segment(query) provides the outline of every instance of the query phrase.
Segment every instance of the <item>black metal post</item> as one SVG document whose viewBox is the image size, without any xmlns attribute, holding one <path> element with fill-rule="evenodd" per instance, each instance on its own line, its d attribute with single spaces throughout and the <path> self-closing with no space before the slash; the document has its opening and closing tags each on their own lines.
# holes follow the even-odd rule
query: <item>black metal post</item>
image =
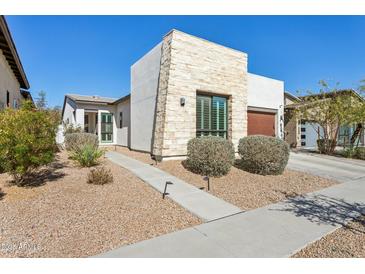
<svg viewBox="0 0 365 274">
<path fill-rule="evenodd" d="M 163 194 L 162 196 L 163 200 L 167 194 L 168 195 L 170 194 L 166 192 L 167 188 L 167 185 L 171 185 L 174 184 L 170 181 L 166 181 Z"/>
<path fill-rule="evenodd" d="M 208 191 L 210 191 L 210 178 L 207 176 L 206 176 L 202 179 L 206 181 L 207 181 L 208 187 Z"/>
</svg>

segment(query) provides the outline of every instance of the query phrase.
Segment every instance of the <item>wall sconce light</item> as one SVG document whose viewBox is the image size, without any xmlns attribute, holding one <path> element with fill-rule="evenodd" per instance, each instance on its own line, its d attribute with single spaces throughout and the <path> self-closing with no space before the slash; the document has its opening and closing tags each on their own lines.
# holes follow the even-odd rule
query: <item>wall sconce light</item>
<svg viewBox="0 0 365 274">
<path fill-rule="evenodd" d="M 185 99 L 186 98 L 182 97 L 180 99 L 180 104 L 181 106 L 185 106 Z"/>
</svg>

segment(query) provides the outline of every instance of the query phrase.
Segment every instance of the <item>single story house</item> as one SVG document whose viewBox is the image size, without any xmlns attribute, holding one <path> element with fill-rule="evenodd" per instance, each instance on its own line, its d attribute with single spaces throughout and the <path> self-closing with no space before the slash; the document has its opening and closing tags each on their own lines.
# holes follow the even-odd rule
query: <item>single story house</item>
<svg viewBox="0 0 365 274">
<path fill-rule="evenodd" d="M 261 134 L 283 138 L 284 84 L 285 82 L 249 73 L 247 69 L 248 57 L 246 53 L 233 49 L 176 30 L 172 30 L 163 37 L 162 41 L 131 66 L 131 83 L 130 94 L 118 99 L 70 94 L 65 96 L 63 111 L 63 122 L 81 126 L 87 132 L 96 133 L 102 145 L 119 145 L 126 146 L 133 150 L 147 152 L 161 159 L 187 155 L 187 142 L 193 137 L 212 135 L 230 139 L 237 149 L 239 139 L 248 135 Z"/>
<path fill-rule="evenodd" d="M 306 97 L 311 96 L 323 96 L 320 94 L 301 96 L 295 96 L 286 91 L 284 95 L 285 109 L 285 124 L 284 128 L 285 140 L 289 143 L 291 147 L 300 148 L 313 149 L 317 149 L 317 140 L 323 138 L 323 129 L 319 124 L 314 121 L 309 121 L 301 120 L 296 116 L 292 114 L 293 110 L 303 105 L 306 101 Z M 353 135 L 358 125 L 342 125 L 339 130 L 337 137 L 337 146 L 348 146 Z M 336 92 L 336 94 L 345 95 L 349 95 L 363 102 L 364 100 L 355 90 L 341 90 Z M 361 131 L 355 142 L 362 146 L 365 144 L 365 139 L 364 132 Z M 331 96 L 335 93 L 328 93 L 327 96 Z"/>
<path fill-rule="evenodd" d="M 0 18 L 0 110 L 6 107 L 13 108 L 18 108 L 22 99 L 32 99 L 30 93 L 24 89 L 29 89 L 29 84 L 17 51 L 13 40 L 4 16 L 1 15 Z"/>
</svg>

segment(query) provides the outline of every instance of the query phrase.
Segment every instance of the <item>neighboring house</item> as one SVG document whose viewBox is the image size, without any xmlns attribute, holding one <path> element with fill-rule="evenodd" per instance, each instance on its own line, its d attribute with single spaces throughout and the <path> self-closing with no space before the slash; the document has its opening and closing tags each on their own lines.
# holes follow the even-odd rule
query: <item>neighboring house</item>
<svg viewBox="0 0 365 274">
<path fill-rule="evenodd" d="M 62 114 L 62 120 L 65 125 L 70 125 L 79 126 L 84 129 L 85 132 L 96 134 L 99 136 L 99 142 L 102 144 L 118 144 L 124 146 L 129 146 L 130 126 L 130 96 L 128 95 L 119 99 L 113 98 L 108 98 L 96 96 L 87 96 L 72 94 L 67 94 L 65 97 Z M 58 137 L 58 142 L 62 143 L 64 141 L 60 133 Z"/>
<path fill-rule="evenodd" d="M 0 16 L 0 109 L 7 107 L 14 108 L 18 108 L 20 101 L 24 98 L 28 99 L 32 99 L 30 93 L 23 89 L 29 89 L 29 84 L 16 49 L 14 42 L 12 38 L 4 16 Z"/>
<path fill-rule="evenodd" d="M 187 154 L 187 143 L 193 137 L 210 135 L 219 136 L 231 140 L 237 149 L 239 139 L 247 135 L 260 134 L 283 138 L 284 82 L 248 73 L 247 68 L 247 54 L 173 29 L 164 36 L 163 40 L 131 67 L 131 94 L 118 100 L 93 96 L 66 95 L 63 110 L 63 122 L 82 126 L 86 131 L 98 134 L 100 143 L 127 146 L 134 150 L 147 152 L 159 158 L 182 156 Z"/>
<path fill-rule="evenodd" d="M 301 96 L 297 97 L 285 91 L 285 100 L 284 98 L 285 106 L 285 140 L 289 143 L 291 147 L 313 149 L 317 148 L 317 140 L 323 138 L 323 128 L 317 123 L 313 121 L 307 121 L 301 120 L 293 114 L 293 110 L 305 104 L 305 98 L 309 96 L 321 96 L 320 94 L 316 95 Z M 356 129 L 356 125 L 342 125 L 340 128 L 337 138 L 337 146 L 345 146 L 349 145 L 352 136 Z M 364 101 L 364 99 L 353 90 L 342 90 L 337 92 L 337 94 L 351 95 L 359 100 Z M 364 146 L 365 142 L 365 137 L 363 133 L 361 133 L 355 143 L 358 141 L 359 145 Z M 331 92 L 326 95 L 331 96 Z"/>
</svg>

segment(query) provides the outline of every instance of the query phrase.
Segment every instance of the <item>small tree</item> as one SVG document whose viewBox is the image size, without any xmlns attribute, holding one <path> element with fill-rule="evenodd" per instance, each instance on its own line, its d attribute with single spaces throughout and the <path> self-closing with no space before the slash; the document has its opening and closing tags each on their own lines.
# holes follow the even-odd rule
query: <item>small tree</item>
<svg viewBox="0 0 365 274">
<path fill-rule="evenodd" d="M 355 130 L 352 135 L 350 140 L 351 148 L 355 147 L 354 146 L 358 147 L 360 139 L 360 137 L 364 135 L 364 131 L 365 127 L 364 122 L 365 124 L 365 116 L 364 112 L 360 110 L 359 112 L 358 110 L 358 115 L 360 116 L 358 120 L 362 122 L 358 122 Z M 365 91 L 365 79 L 363 80 L 361 80 L 359 86 L 357 90 L 358 90 L 359 94 L 363 95 Z M 355 143 L 356 141 L 356 145 Z"/>
<path fill-rule="evenodd" d="M 362 123 L 365 116 L 365 106 L 361 98 L 359 98 L 352 90 L 341 90 L 337 89 L 338 83 L 335 88 L 331 88 L 325 81 L 320 81 L 321 88 L 319 93 L 315 94 L 311 92 L 303 98 L 304 102 L 297 110 L 300 118 L 301 119 L 321 125 L 315 129 L 321 140 L 318 142 L 321 147 L 321 152 L 328 154 L 332 154 L 337 144 L 337 137 L 341 126 L 346 125 L 352 125 Z"/>
<path fill-rule="evenodd" d="M 38 98 L 36 98 L 35 103 L 35 104 L 37 108 L 42 110 L 47 108 L 46 93 L 47 92 L 43 91 L 44 90 L 38 92 Z"/>
<path fill-rule="evenodd" d="M 56 145 L 55 139 L 58 121 L 56 117 L 52 112 L 45 110 L 37 110 L 30 101 L 24 101 L 20 109 L 16 110 L 9 108 L 0 112 L 0 164 L 4 171 L 11 174 L 17 184 L 22 184 L 28 175 L 41 166 L 50 163 L 54 158 Z"/>
</svg>

